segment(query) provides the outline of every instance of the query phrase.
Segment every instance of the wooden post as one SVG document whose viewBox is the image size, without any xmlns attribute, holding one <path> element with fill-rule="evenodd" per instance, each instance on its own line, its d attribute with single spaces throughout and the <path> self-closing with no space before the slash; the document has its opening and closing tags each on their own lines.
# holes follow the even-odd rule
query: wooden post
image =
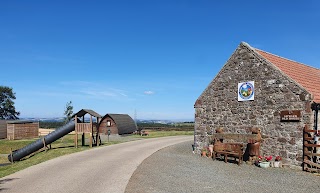
<svg viewBox="0 0 320 193">
<path fill-rule="evenodd" d="M 92 137 L 93 143 L 92 145 L 95 145 L 96 143 L 95 137 L 94 133 L 92 133 Z"/>
<path fill-rule="evenodd" d="M 11 163 L 12 165 L 14 161 L 13 160 L 13 155 L 12 148 L 10 148 L 10 155 L 11 159 Z"/>
<path fill-rule="evenodd" d="M 75 123 L 75 148 L 78 148 L 78 139 L 77 126 L 77 115 L 75 115 L 75 121 L 74 119 Z"/>
<path fill-rule="evenodd" d="M 78 148 L 78 133 L 76 131 L 75 136 L 75 147 Z"/>
<path fill-rule="evenodd" d="M 90 131 L 90 137 L 89 135 L 90 139 L 90 149 L 92 146 L 92 140 L 93 142 L 92 137 L 92 133 Z"/>
<path fill-rule="evenodd" d="M 15 138 L 15 132 L 14 123 L 13 126 L 13 131 L 12 140 L 16 139 Z"/>
<path fill-rule="evenodd" d="M 99 146 L 100 144 L 99 137 L 100 139 L 99 130 L 99 118 L 97 117 L 96 131 L 97 132 L 96 135 L 96 146 Z"/>
<path fill-rule="evenodd" d="M 84 118 L 84 114 L 82 117 L 82 123 L 86 122 L 85 121 Z M 86 137 L 86 133 L 84 133 L 84 137 Z M 86 132 L 88 131 L 84 131 L 82 132 Z M 87 127 L 86 126 L 86 128 L 87 128 Z"/>
<path fill-rule="evenodd" d="M 85 146 L 85 133 L 83 131 L 82 136 L 82 146 Z"/>
<path fill-rule="evenodd" d="M 42 138 L 42 140 L 45 150 L 45 152 L 47 152 L 47 148 L 45 140 L 45 138 Z"/>
<path fill-rule="evenodd" d="M 96 138 L 96 143 L 98 147 L 100 144 L 100 137 L 99 133 L 97 133 Z"/>
<path fill-rule="evenodd" d="M 307 149 L 309 148 L 305 147 L 306 140 L 306 136 L 307 138 L 308 136 L 306 132 L 307 128 L 307 125 L 304 126 L 303 135 L 303 159 L 302 170 L 305 171 L 306 171 L 307 167 L 307 165 L 305 161 L 307 160 L 306 152 L 309 150 Z"/>
<path fill-rule="evenodd" d="M 90 115 L 90 124 L 91 130 L 89 138 L 90 136 L 90 149 L 92 147 L 92 143 L 93 139 L 92 141 L 93 128 L 92 115 Z"/>
</svg>

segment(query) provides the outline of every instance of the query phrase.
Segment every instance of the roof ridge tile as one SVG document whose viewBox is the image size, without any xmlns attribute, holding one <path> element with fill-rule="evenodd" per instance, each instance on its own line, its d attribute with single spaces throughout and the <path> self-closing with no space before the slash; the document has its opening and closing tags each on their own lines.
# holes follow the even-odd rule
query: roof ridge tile
<svg viewBox="0 0 320 193">
<path fill-rule="evenodd" d="M 286 58 L 272 53 L 268 52 L 267 51 L 256 48 L 253 48 L 253 49 L 266 53 L 277 57 L 283 59 L 293 62 L 298 63 L 298 64 L 313 68 L 320 71 L 320 69 L 309 65 L 305 64 L 301 62 L 296 61 L 291 59 Z"/>
</svg>

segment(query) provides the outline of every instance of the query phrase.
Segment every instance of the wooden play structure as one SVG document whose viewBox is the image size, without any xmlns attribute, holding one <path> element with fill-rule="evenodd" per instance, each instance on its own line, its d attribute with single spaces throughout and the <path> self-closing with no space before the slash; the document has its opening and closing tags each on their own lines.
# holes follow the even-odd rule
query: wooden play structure
<svg viewBox="0 0 320 193">
<path fill-rule="evenodd" d="M 88 109 L 82 109 L 77 113 L 73 115 L 75 123 L 75 146 L 77 149 L 78 145 L 78 135 L 81 134 L 82 136 L 82 146 L 86 145 L 85 144 L 85 134 L 89 134 L 89 145 L 91 148 L 93 144 L 99 146 L 100 142 L 100 139 L 98 126 L 99 122 L 102 117 L 102 116 L 95 112 L 95 111 Z M 86 123 L 85 117 L 86 113 L 90 115 L 90 121 Z M 94 116 L 95 120 L 93 118 Z M 79 119 L 80 121 L 77 120 Z"/>
<path fill-rule="evenodd" d="M 106 129 L 111 131 L 112 128 L 116 132 L 113 134 L 123 134 L 132 133 L 136 130 L 136 125 L 131 123 L 134 121 L 127 115 L 117 114 L 109 114 L 105 116 L 105 121 L 103 121 L 102 116 L 92 110 L 88 109 L 83 109 L 78 112 L 72 116 L 73 119 L 68 122 L 64 125 L 56 129 L 52 132 L 42 137 L 36 141 L 20 149 L 12 151 L 8 156 L 8 160 L 11 162 L 18 161 L 24 157 L 43 148 L 46 150 L 50 148 L 51 143 L 72 132 L 75 134 L 74 139 L 75 147 L 78 148 L 78 135 L 81 134 L 82 147 L 85 145 L 85 138 L 86 134 L 89 134 L 89 146 L 92 147 L 93 145 L 100 146 L 101 142 L 100 134 L 103 128 L 108 128 Z M 19 121 L 20 127 L 22 123 L 26 126 L 27 122 L 23 122 Z M 38 129 L 35 133 L 38 138 Z M 84 116 L 88 114 L 90 118 Z M 37 128 L 40 126 L 37 122 Z M 101 125 L 101 122 L 106 123 Z M 16 122 L 13 124 L 17 124 Z M 112 132 L 108 133 L 108 135 Z"/>
</svg>

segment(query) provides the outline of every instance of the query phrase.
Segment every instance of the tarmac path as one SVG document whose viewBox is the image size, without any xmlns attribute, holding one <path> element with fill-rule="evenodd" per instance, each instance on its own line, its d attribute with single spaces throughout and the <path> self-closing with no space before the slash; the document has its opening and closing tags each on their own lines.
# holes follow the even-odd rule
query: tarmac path
<svg viewBox="0 0 320 193">
<path fill-rule="evenodd" d="M 66 193 L 92 192 L 96 193 L 100 192 L 121 193 L 125 192 L 126 187 L 133 173 L 142 161 L 157 151 L 165 147 L 192 140 L 194 136 L 174 136 L 141 140 L 123 143 L 109 146 L 101 147 L 90 150 L 68 155 L 56 158 L 31 167 L 0 179 L 0 192 L 21 193 L 51 193 L 68 192 Z"/>
</svg>

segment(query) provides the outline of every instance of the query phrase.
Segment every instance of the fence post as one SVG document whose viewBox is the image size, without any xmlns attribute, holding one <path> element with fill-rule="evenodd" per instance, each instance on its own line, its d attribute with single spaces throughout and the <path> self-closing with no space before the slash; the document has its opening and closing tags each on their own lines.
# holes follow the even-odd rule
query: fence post
<svg viewBox="0 0 320 193">
<path fill-rule="evenodd" d="M 45 138 L 42 138 L 42 140 L 45 150 L 45 152 L 47 152 L 47 148 L 45 140 Z"/>
</svg>

